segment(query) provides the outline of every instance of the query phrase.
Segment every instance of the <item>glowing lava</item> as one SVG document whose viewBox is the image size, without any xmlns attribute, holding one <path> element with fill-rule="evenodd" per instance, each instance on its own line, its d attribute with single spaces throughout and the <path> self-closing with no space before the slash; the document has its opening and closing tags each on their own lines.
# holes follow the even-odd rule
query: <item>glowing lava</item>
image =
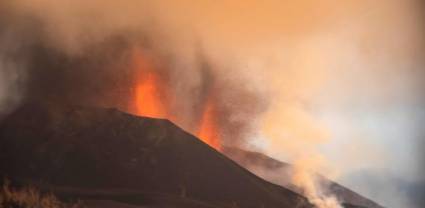
<svg viewBox="0 0 425 208">
<path fill-rule="evenodd" d="M 197 136 L 206 143 L 210 145 L 212 147 L 218 150 L 220 150 L 221 146 L 218 132 L 216 114 L 214 106 L 212 102 L 208 102 L 204 110 L 200 123 L 200 127 Z"/>
<path fill-rule="evenodd" d="M 135 75 L 134 100 L 131 104 L 130 108 L 133 113 L 140 116 L 169 119 L 174 122 L 183 121 L 188 118 L 175 117 L 170 112 L 170 107 L 172 104 L 168 98 L 166 93 L 170 90 L 167 82 L 161 77 L 161 73 L 156 69 L 152 61 L 141 51 L 134 51 L 133 62 L 135 69 Z M 202 114 L 200 117 L 198 125 L 195 126 L 195 134 L 203 141 L 215 149 L 220 150 L 221 145 L 219 135 L 219 129 L 217 125 L 216 111 L 214 103 L 211 100 L 209 96 L 207 96 L 208 101 L 203 107 Z"/>
<path fill-rule="evenodd" d="M 136 87 L 135 92 L 135 96 L 136 108 L 137 114 L 144 116 L 151 117 L 162 118 L 166 118 L 166 111 L 165 107 L 162 102 L 161 97 L 160 86 L 157 84 L 159 83 L 158 78 L 155 74 L 150 72 L 150 73 L 144 75 L 144 77 Z"/>
<path fill-rule="evenodd" d="M 141 50 L 134 50 L 132 60 L 133 65 L 135 74 L 134 75 L 135 80 L 134 95 L 134 99 L 132 103 L 131 111 L 136 114 L 142 116 L 152 117 L 159 118 L 167 118 L 167 109 L 165 105 L 164 92 L 165 86 L 160 77 L 157 70 L 156 70 L 152 59 Z"/>
</svg>

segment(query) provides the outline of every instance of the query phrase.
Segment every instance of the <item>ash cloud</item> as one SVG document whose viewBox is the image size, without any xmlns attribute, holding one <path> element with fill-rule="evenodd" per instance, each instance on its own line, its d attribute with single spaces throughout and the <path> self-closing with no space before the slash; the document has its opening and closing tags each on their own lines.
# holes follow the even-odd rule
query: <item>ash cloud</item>
<svg viewBox="0 0 425 208">
<path fill-rule="evenodd" d="M 258 148 L 269 155 L 292 162 L 308 157 L 321 157 L 326 163 L 312 166 L 337 179 L 353 171 L 359 166 L 363 168 L 389 168 L 392 160 L 401 165 L 413 158 L 406 157 L 394 158 L 392 152 L 405 150 L 392 147 L 415 146 L 425 136 L 416 129 L 417 137 L 409 137 L 411 123 L 398 120 L 394 126 L 377 119 L 392 112 L 402 112 L 389 118 L 398 118 L 407 111 L 423 107 L 422 75 L 423 63 L 419 61 L 423 53 L 423 32 L 419 16 L 423 15 L 417 8 L 418 1 L 411 0 L 369 1 L 320 1 L 320 8 L 315 1 L 274 1 L 240 0 L 198 1 L 188 0 L 176 1 L 158 0 L 107 2 L 99 0 L 87 1 L 77 0 L 70 2 L 46 0 L 17 0 L 0 3 L 0 68 L 0 114 L 9 112 L 20 103 L 29 100 L 37 100 L 94 105 L 127 109 L 134 90 L 134 70 L 131 66 L 132 49 L 138 48 L 150 56 L 171 89 L 168 94 L 174 96 L 170 109 L 184 119 L 178 121 L 185 129 L 192 130 L 200 115 L 201 107 L 211 92 L 217 100 L 219 123 L 225 144 Z M 414 166 L 423 166 L 416 162 L 410 166 L 406 165 L 393 173 L 410 177 Z M 414 121 L 421 120 L 420 115 L 414 113 Z M 363 128 L 362 124 L 369 121 L 373 123 Z M 361 153 L 352 147 L 368 150 Z M 385 139 L 396 134 L 398 139 Z M 399 131 L 386 133 L 389 128 Z"/>
<path fill-rule="evenodd" d="M 162 22 L 154 23 L 148 21 L 158 22 L 158 18 L 149 13 L 146 7 L 153 8 L 152 2 L 145 1 L 141 4 L 125 1 L 121 3 L 103 3 L 103 1 L 95 1 L 87 3 L 83 1 L 72 3 L 67 6 L 53 1 L 31 1 L 24 0 L 3 4 L 2 8 L 7 12 L 2 14 L 2 42 L 6 42 L 2 59 L 2 85 L 1 89 L 2 108 L 5 114 L 21 103 L 36 101 L 110 107 L 115 107 L 131 112 L 131 104 L 134 98 L 134 92 L 137 81 L 134 77 L 138 69 L 132 66 L 133 50 L 139 50 L 151 59 L 157 72 L 163 79 L 167 89 L 165 100 L 171 112 L 179 118 L 177 122 L 187 130 L 192 131 L 196 129 L 205 104 L 210 99 L 214 99 L 220 132 L 225 143 L 232 145 L 240 144 L 253 127 L 253 123 L 247 117 L 256 116 L 265 109 L 266 102 L 262 100 L 263 96 L 254 89 L 248 89 L 245 79 L 234 79 L 219 72 L 204 51 L 202 43 L 196 37 L 186 46 L 181 46 L 179 42 L 165 36 L 170 34 L 170 29 L 158 26 Z"/>
</svg>

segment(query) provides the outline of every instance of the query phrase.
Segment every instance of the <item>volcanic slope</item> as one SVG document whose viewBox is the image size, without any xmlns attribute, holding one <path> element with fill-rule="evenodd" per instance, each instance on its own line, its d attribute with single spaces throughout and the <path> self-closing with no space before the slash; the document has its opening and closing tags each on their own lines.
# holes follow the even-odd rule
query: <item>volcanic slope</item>
<svg viewBox="0 0 425 208">
<path fill-rule="evenodd" d="M 3 119 L 0 124 L 0 176 L 21 183 L 35 184 L 42 189 L 51 191 L 62 198 L 77 198 L 88 202 L 94 207 L 120 207 L 124 204 L 129 207 L 241 207 L 252 208 L 264 207 L 277 208 L 312 207 L 304 197 L 292 191 L 261 179 L 167 120 L 134 116 L 114 109 L 33 103 L 24 105 Z"/>
<path fill-rule="evenodd" d="M 293 191 L 301 194 L 303 192 L 293 185 L 291 183 L 288 179 L 290 178 L 292 166 L 289 164 L 275 159 L 258 152 L 249 151 L 233 147 L 223 147 L 221 152 L 242 166 L 259 176 L 269 181 L 287 188 Z M 320 175 L 316 175 L 319 184 L 329 193 L 336 196 L 341 203 L 345 204 L 346 207 L 351 206 L 355 206 L 371 208 L 383 208 L 383 207 L 371 200 L 366 198 L 347 188 L 335 182 L 331 181 Z"/>
</svg>

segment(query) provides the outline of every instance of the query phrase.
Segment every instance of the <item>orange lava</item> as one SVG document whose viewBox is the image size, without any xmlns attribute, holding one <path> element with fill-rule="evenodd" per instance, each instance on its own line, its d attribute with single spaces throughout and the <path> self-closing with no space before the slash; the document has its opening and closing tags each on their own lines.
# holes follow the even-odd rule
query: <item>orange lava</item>
<svg viewBox="0 0 425 208">
<path fill-rule="evenodd" d="M 161 118 L 166 118 L 166 111 L 161 99 L 161 95 L 160 88 L 158 84 L 159 82 L 157 77 L 154 73 L 150 72 L 144 76 L 144 77 L 136 87 L 135 90 L 135 94 L 136 110 L 138 115 L 150 117 Z"/>
<path fill-rule="evenodd" d="M 165 96 L 169 85 L 162 79 L 161 75 L 155 67 L 152 61 L 141 51 L 136 50 L 133 54 L 133 62 L 135 69 L 135 75 L 134 100 L 131 104 L 130 108 L 133 113 L 140 116 L 168 119 L 174 121 L 184 120 L 184 118 L 175 118 L 169 111 L 170 103 Z M 218 133 L 216 113 L 214 103 L 209 98 L 209 102 L 206 103 L 197 129 L 198 130 L 196 135 L 203 141 L 215 149 L 220 150 L 221 145 L 219 135 Z"/>
<path fill-rule="evenodd" d="M 140 50 L 135 50 L 133 53 L 133 67 L 135 67 L 135 72 L 134 76 L 135 80 L 134 95 L 134 101 L 132 104 L 133 113 L 142 116 L 160 118 L 167 118 L 167 109 L 165 105 L 164 90 L 165 85 L 162 80 L 161 80 L 157 70 L 156 70 L 152 60 Z"/>
<path fill-rule="evenodd" d="M 203 141 L 212 147 L 218 150 L 222 149 L 221 148 L 220 140 L 218 132 L 217 121 L 215 115 L 215 111 L 213 103 L 209 102 L 208 102 L 203 113 L 200 124 L 200 126 L 197 136 Z"/>
</svg>

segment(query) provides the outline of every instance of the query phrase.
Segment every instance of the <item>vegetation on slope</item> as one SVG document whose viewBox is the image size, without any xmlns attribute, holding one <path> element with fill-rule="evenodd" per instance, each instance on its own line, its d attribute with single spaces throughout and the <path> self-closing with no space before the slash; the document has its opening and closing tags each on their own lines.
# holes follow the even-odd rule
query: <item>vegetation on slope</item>
<svg viewBox="0 0 425 208">
<path fill-rule="evenodd" d="M 0 208 L 81 208 L 85 207 L 80 202 L 76 203 L 65 203 L 60 201 L 56 196 L 51 193 L 42 193 L 35 188 L 30 186 L 19 188 L 12 188 L 7 181 L 3 185 L 0 190 Z"/>
</svg>

